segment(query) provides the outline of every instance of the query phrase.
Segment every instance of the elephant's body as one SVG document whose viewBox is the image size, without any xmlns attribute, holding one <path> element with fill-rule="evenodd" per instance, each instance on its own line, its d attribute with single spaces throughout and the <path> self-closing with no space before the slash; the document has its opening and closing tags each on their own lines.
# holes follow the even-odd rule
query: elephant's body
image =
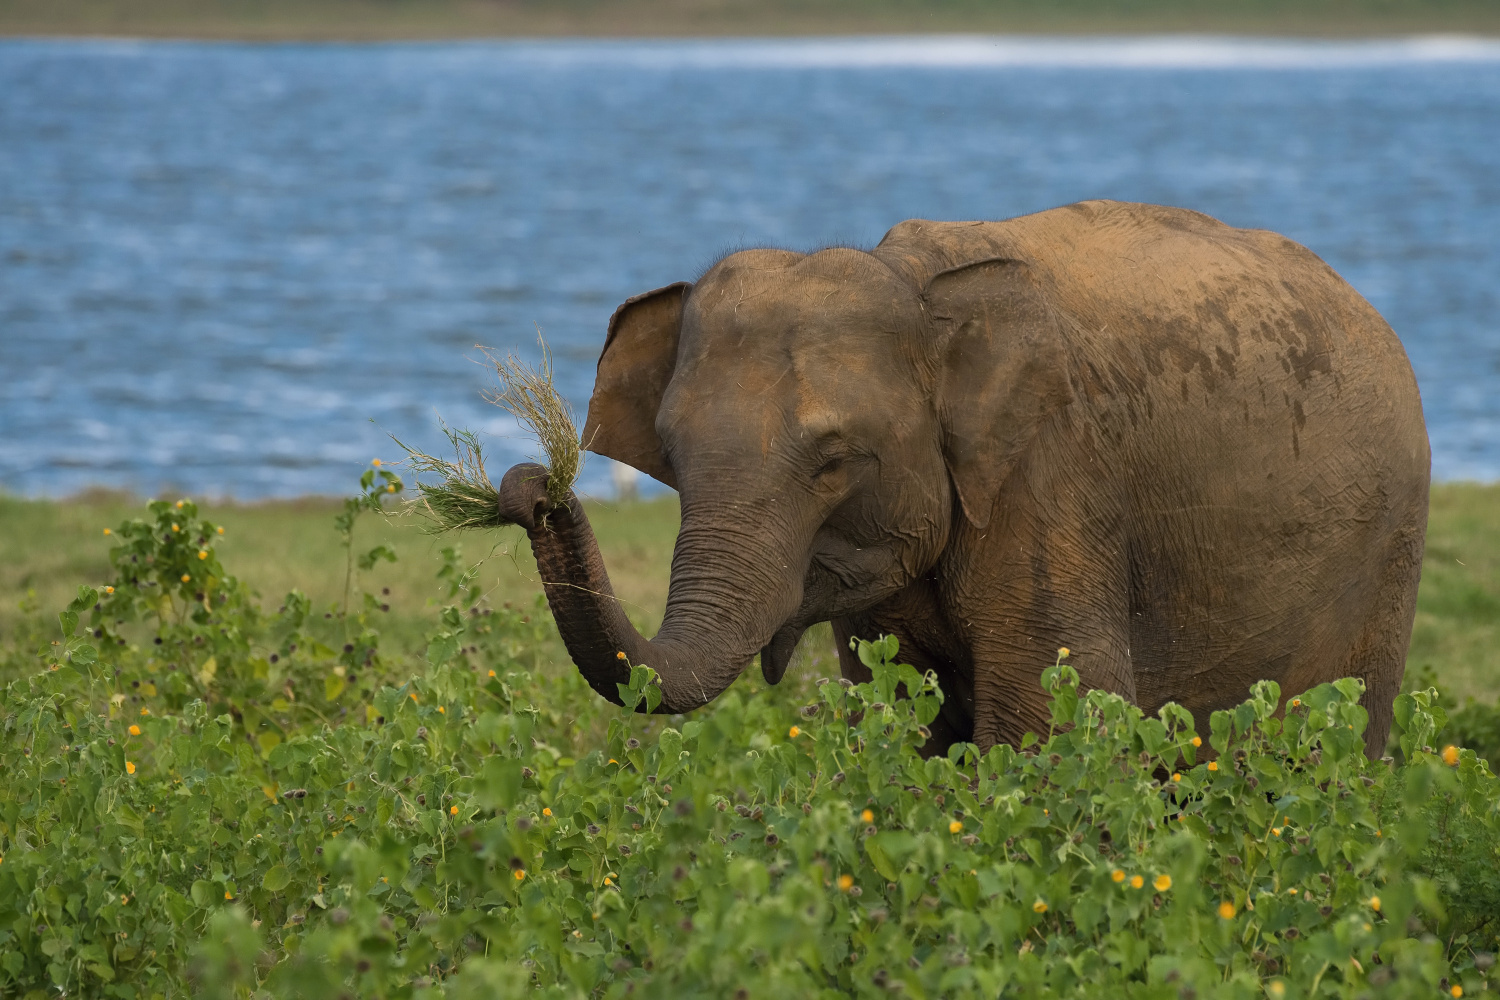
<svg viewBox="0 0 1500 1000">
<path fill-rule="evenodd" d="M 1402 673 L 1415 605 L 1427 515 L 1429 451 L 1415 378 L 1397 337 L 1373 309 L 1312 252 L 1271 232 L 1233 229 L 1198 213 L 1152 206 L 1089 202 L 996 224 L 903 222 L 873 252 L 920 287 L 938 271 L 987 256 L 1023 259 L 1066 323 L 1072 400 L 1050 416 L 1004 486 L 988 529 L 960 525 L 932 576 L 882 605 L 835 623 L 839 636 L 896 633 L 908 658 L 936 669 L 953 695 L 944 714 L 951 736 L 990 743 L 1045 729 L 1045 705 L 1037 684 L 1038 666 L 1067 645 L 1085 683 L 1124 694 L 1148 711 L 1179 701 L 1205 725 L 1207 713 L 1241 702 L 1254 680 L 1273 679 L 1289 694 L 1340 676 L 1360 676 L 1367 686 L 1373 748 L 1383 747 Z M 860 671 L 857 658 L 844 656 L 845 672 Z"/>
<path fill-rule="evenodd" d="M 931 749 L 964 739 L 986 746 L 1046 727 L 1039 672 L 1066 645 L 1085 684 L 1121 692 L 1149 711 L 1175 700 L 1199 717 L 1242 700 L 1255 679 L 1276 679 L 1288 693 L 1345 675 L 1364 678 L 1372 753 L 1384 746 L 1412 623 L 1426 521 L 1429 455 L 1417 387 L 1399 340 L 1374 310 L 1315 255 L 1277 234 L 1232 229 L 1196 212 L 1096 201 L 996 223 L 902 222 L 872 253 L 747 251 L 722 260 L 694 286 L 676 286 L 630 300 L 613 319 L 585 432 L 594 447 L 680 489 L 684 511 L 665 625 L 649 644 L 624 623 L 577 506 L 541 523 L 545 505 L 521 466 L 502 485 L 504 512 L 529 527 L 563 636 L 580 667 L 608 698 L 620 676 L 612 651 L 658 668 L 669 711 L 700 705 L 723 689 L 757 648 L 775 681 L 806 626 L 831 619 L 838 637 L 899 635 L 904 659 L 937 672 L 947 699 Z M 861 677 L 859 661 L 844 654 L 844 673 Z"/>
</svg>

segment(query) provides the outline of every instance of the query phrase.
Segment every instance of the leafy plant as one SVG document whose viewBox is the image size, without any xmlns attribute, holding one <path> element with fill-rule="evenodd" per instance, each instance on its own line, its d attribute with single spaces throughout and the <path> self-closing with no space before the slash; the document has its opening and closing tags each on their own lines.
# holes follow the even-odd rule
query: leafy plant
<svg viewBox="0 0 1500 1000">
<path fill-rule="evenodd" d="M 981 752 L 968 744 L 933 759 L 918 753 L 942 698 L 933 677 L 901 663 L 894 637 L 855 644 L 873 679 L 753 691 L 749 677 L 692 718 L 637 717 L 595 698 L 576 671 L 536 662 L 549 628 L 544 608 L 491 610 L 474 598 L 456 548 L 438 572 L 461 603 L 441 609 L 421 655 L 382 654 L 368 626 L 340 652 L 329 644 L 346 625 L 293 594 L 272 614 L 218 564 L 210 526 L 184 500 L 117 529 L 113 583 L 82 590 L 35 652 L 10 651 L 0 753 L 0 995 L 370 997 L 871 996 L 1459 996 L 1490 992 L 1500 894 L 1493 874 L 1500 849 L 1500 787 L 1482 759 L 1441 739 L 1441 695 L 1413 688 L 1397 705 L 1403 759 L 1394 765 L 1365 758 L 1360 683 L 1346 679 L 1288 699 L 1264 681 L 1235 711 L 1215 713 L 1204 736 L 1177 705 L 1152 716 L 1103 691 L 1082 691 L 1064 656 L 1040 674 L 1051 701 L 1050 731 Z M 656 693 L 652 671 L 636 665 L 621 695 L 628 705 Z"/>
</svg>

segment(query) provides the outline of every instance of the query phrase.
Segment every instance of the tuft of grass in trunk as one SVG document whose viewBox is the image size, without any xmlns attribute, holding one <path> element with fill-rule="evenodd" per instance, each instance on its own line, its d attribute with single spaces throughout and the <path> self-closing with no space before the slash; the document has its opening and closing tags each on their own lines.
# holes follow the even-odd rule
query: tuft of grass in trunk
<svg viewBox="0 0 1500 1000">
<path fill-rule="evenodd" d="M 535 368 L 510 353 L 502 358 L 488 349 L 480 348 L 497 373 L 498 385 L 484 394 L 485 399 L 507 411 L 538 440 L 546 459 L 548 496 L 554 506 L 564 503 L 581 469 L 583 450 L 570 404 L 556 389 L 550 351 L 540 337 L 541 361 Z M 407 464 L 416 475 L 416 494 L 405 509 L 426 515 L 436 533 L 465 528 L 497 527 L 510 523 L 500 517 L 498 506 L 499 495 L 486 470 L 481 442 L 472 431 L 441 426 L 454 452 L 453 459 L 423 453 L 394 438 L 407 455 Z M 422 481 L 422 474 L 436 477 L 436 481 Z"/>
</svg>

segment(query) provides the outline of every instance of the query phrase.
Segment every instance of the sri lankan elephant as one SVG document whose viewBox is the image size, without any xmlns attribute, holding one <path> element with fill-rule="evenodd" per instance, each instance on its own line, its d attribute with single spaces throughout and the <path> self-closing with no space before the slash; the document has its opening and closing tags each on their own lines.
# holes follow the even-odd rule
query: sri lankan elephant
<svg viewBox="0 0 1500 1000">
<path fill-rule="evenodd" d="M 724 257 L 693 284 L 679 283 L 628 299 L 611 318 L 583 435 L 591 450 L 629 464 L 679 491 L 682 517 L 664 622 L 654 640 L 642 638 L 619 608 L 585 514 L 575 498 L 552 510 L 537 465 L 515 466 L 501 482 L 501 515 L 526 527 L 557 624 L 572 657 L 596 691 L 614 702 L 629 670 L 617 653 L 659 672 L 663 712 L 684 712 L 709 702 L 758 654 L 767 680 L 778 681 L 803 631 L 831 620 L 848 678 L 868 676 L 846 647 L 849 636 L 898 635 L 904 661 L 936 672 L 946 698 L 928 752 L 962 740 L 986 746 L 1046 728 L 1039 672 L 1067 645 L 1084 684 L 1116 691 L 1150 712 L 1171 699 L 1206 723 L 1208 712 L 1240 702 L 1256 679 L 1274 678 L 1288 694 L 1343 675 L 1364 678 L 1370 751 L 1383 748 L 1404 666 L 1424 545 L 1431 459 L 1416 382 L 1400 341 L 1374 309 L 1312 252 L 1273 232 L 1235 229 L 1191 210 L 1094 200 L 1001 222 L 901 222 L 872 251 L 751 249 Z"/>
</svg>

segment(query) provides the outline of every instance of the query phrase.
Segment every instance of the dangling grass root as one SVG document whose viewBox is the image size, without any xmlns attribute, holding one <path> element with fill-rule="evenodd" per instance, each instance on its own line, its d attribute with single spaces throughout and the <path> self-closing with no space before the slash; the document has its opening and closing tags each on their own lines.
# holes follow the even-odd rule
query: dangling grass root
<svg viewBox="0 0 1500 1000">
<path fill-rule="evenodd" d="M 511 355 L 500 358 L 487 349 L 483 353 L 496 370 L 499 386 L 484 393 L 484 399 L 507 410 L 538 439 L 547 460 L 547 494 L 554 506 L 564 502 L 578 476 L 582 460 L 582 447 L 569 403 L 556 389 L 550 353 L 543 341 L 541 366 L 534 368 Z M 407 463 L 416 475 L 415 495 L 407 504 L 407 510 L 425 515 L 438 532 L 464 528 L 496 527 L 511 523 L 500 518 L 498 507 L 499 495 L 486 470 L 480 441 L 474 433 L 441 425 L 455 453 L 452 460 L 420 452 L 393 438 L 407 454 Z M 423 473 L 437 477 L 437 482 L 422 482 Z"/>
</svg>

